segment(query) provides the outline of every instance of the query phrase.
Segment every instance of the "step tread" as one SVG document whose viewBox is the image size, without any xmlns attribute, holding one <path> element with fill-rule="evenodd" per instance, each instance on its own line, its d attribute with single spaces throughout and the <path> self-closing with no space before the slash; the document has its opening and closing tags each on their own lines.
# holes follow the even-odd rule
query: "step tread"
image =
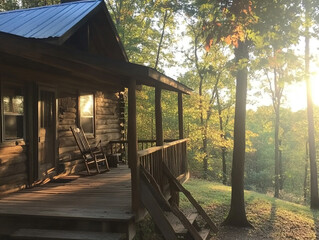
<svg viewBox="0 0 319 240">
<path fill-rule="evenodd" d="M 187 230 L 180 221 L 174 214 L 170 212 L 166 212 L 165 214 L 167 219 L 170 223 L 174 230 L 176 234 L 186 234 L 187 232 Z M 184 214 L 192 225 L 196 219 L 198 215 L 198 213 L 196 212 L 190 212 L 192 213 Z"/>
<path fill-rule="evenodd" d="M 125 234 L 119 233 L 110 233 L 96 232 L 74 231 L 59 230 L 37 229 L 20 229 L 13 233 L 10 237 L 13 239 L 29 239 L 38 240 L 42 239 L 49 240 L 55 240 L 53 239 L 60 240 L 120 240 L 125 239 Z"/>
<path fill-rule="evenodd" d="M 52 209 L 43 209 L 42 208 L 40 212 L 38 207 L 33 207 L 23 208 L 19 209 L 19 214 L 15 206 L 2 205 L 4 206 L 0 206 L 0 215 L 5 216 L 37 217 L 54 218 L 64 219 L 85 220 L 110 221 L 125 222 L 134 219 L 134 214 L 130 213 L 123 213 L 118 211 L 114 212 L 111 210 L 106 210 L 102 212 L 100 210 L 86 209 L 82 209 L 80 212 L 78 208 L 64 207 Z"/>
<path fill-rule="evenodd" d="M 203 240 L 206 240 L 210 232 L 210 229 L 201 229 L 203 230 L 199 231 L 199 234 Z"/>
</svg>

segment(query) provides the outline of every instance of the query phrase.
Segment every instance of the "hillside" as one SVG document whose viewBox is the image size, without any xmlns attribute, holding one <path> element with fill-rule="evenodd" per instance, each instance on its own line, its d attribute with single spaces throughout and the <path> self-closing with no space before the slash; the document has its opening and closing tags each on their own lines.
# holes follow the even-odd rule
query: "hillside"
<svg viewBox="0 0 319 240">
<path fill-rule="evenodd" d="M 230 200 L 231 188 L 218 183 L 195 179 L 191 179 L 184 185 L 193 195 L 204 208 L 212 219 L 219 227 L 220 231 L 216 234 L 212 235 L 211 240 L 216 239 L 225 239 L 229 240 L 236 239 L 240 240 L 247 239 L 319 239 L 319 211 L 312 211 L 309 207 L 288 202 L 273 198 L 266 195 L 250 191 L 245 191 L 246 209 L 248 219 L 254 227 L 254 229 L 240 229 L 219 226 L 225 218 L 229 210 Z M 138 235 L 137 239 L 149 239 L 158 240 L 163 238 L 153 233 L 155 228 L 150 221 L 141 223 L 141 230 Z M 189 206 L 184 197 L 181 197 L 181 207 L 184 209 L 189 209 Z"/>
</svg>

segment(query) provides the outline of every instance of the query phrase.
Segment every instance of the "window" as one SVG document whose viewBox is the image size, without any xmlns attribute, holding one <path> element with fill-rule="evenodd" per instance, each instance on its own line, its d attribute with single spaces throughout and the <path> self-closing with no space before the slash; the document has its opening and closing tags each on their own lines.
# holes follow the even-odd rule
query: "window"
<svg viewBox="0 0 319 240">
<path fill-rule="evenodd" d="M 94 98 L 93 94 L 89 94 L 85 95 L 81 95 L 79 98 L 79 105 L 80 121 L 80 125 L 85 133 L 94 134 Z"/>
<path fill-rule="evenodd" d="M 24 96 L 22 88 L 20 87 L 8 85 L 3 85 L 2 93 L 3 93 L 2 97 L 3 111 L 3 140 L 9 140 L 20 139 L 24 137 Z"/>
</svg>

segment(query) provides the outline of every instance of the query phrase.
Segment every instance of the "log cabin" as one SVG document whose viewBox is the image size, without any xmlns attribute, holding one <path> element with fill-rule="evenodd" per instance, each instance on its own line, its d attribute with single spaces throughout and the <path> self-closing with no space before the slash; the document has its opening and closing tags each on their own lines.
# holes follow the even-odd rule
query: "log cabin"
<svg viewBox="0 0 319 240">
<path fill-rule="evenodd" d="M 190 195 L 179 183 L 188 178 L 186 151 L 187 140 L 183 135 L 183 115 L 182 94 L 191 94 L 191 89 L 154 69 L 129 62 L 124 49 L 106 6 L 103 0 L 86 0 L 82 1 L 69 1 L 60 4 L 5 12 L 0 12 L 0 106 L 1 114 L 0 123 L 0 233 L 1 239 L 132 239 L 135 234 L 135 223 L 142 219 L 148 210 L 166 239 L 177 239 L 178 234 L 190 235 L 194 239 L 206 239 L 207 231 L 201 233 L 192 225 L 195 220 L 194 214 L 189 217 L 194 219 L 189 221 L 178 209 L 178 191 Z M 107 172 L 90 176 L 79 175 L 84 169 L 83 161 L 69 127 L 81 126 L 90 142 L 101 140 L 102 145 L 121 144 L 128 144 L 128 165 L 122 165 Z M 156 146 L 138 151 L 138 139 L 136 125 L 136 90 L 138 85 L 147 85 L 155 88 Z M 162 124 L 161 95 L 162 90 L 166 90 L 176 92 L 179 115 L 179 140 L 164 144 Z M 123 93 L 126 88 L 128 93 L 128 134 L 124 137 L 124 106 Z M 173 226 L 177 221 L 188 229 L 182 233 L 177 233 Z M 174 212 L 174 224 L 164 215 L 167 211 Z M 200 207 L 195 204 L 199 214 L 206 215 Z M 212 230 L 216 230 L 214 224 L 206 217 Z M 190 196 L 191 202 L 195 200 Z"/>
</svg>

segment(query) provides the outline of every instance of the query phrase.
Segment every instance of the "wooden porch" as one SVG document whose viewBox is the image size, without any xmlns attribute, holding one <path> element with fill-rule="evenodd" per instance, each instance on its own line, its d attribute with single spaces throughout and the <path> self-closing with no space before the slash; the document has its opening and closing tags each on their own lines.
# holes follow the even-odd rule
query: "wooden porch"
<svg viewBox="0 0 319 240">
<path fill-rule="evenodd" d="M 31 189 L 27 189 L 5 196 L 0 199 L 0 232 L 8 236 L 20 229 L 35 229 L 58 230 L 97 232 L 122 233 L 124 239 L 131 239 L 135 233 L 134 224 L 135 220 L 131 210 L 131 176 L 130 169 L 125 165 L 121 165 L 117 168 L 112 168 L 110 172 L 89 176 L 82 174 L 59 178 L 48 183 Z"/>
</svg>

